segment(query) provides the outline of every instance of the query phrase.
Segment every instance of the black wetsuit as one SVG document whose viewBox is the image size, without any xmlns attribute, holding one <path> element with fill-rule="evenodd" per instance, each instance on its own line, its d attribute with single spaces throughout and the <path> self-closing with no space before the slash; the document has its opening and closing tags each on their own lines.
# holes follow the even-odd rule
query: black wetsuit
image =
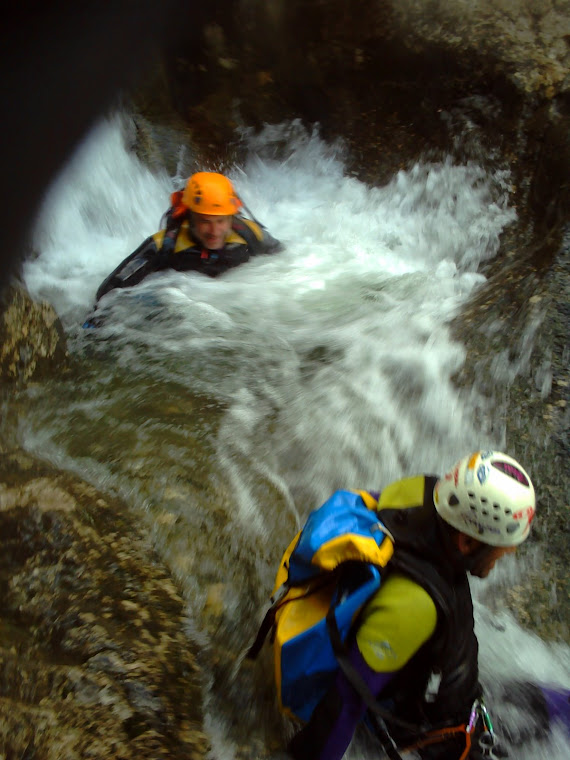
<svg viewBox="0 0 570 760">
<path fill-rule="evenodd" d="M 211 277 L 215 277 L 232 268 L 248 261 L 253 255 L 276 252 L 282 249 L 281 243 L 274 238 L 259 224 L 243 217 L 235 216 L 232 222 L 232 228 L 222 249 L 210 251 L 192 238 L 189 221 L 183 221 L 173 237 L 162 230 L 149 237 L 108 276 L 99 287 L 96 296 L 97 301 L 113 289 L 135 286 L 151 273 L 167 269 L 179 271 L 197 271 Z"/>
</svg>

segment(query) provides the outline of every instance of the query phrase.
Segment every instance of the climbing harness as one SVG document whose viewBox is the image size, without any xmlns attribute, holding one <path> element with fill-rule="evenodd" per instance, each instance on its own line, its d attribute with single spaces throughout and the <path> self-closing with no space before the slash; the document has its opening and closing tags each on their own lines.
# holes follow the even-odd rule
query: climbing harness
<svg viewBox="0 0 570 760">
<path fill-rule="evenodd" d="M 402 751 L 407 752 L 448 740 L 456 736 L 464 735 L 465 746 L 457 760 L 466 760 L 473 746 L 473 735 L 481 721 L 483 729 L 478 740 L 481 756 L 490 760 L 501 760 L 501 757 L 495 754 L 498 742 L 489 713 L 482 697 L 475 700 L 472 706 L 468 723 L 450 727 L 445 727 L 427 732 L 424 737 L 405 747 Z"/>
</svg>

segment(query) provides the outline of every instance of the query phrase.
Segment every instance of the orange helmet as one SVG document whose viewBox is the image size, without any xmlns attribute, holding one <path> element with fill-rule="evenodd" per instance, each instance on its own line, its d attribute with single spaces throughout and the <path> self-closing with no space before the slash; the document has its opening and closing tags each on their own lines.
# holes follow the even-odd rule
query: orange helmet
<svg viewBox="0 0 570 760">
<path fill-rule="evenodd" d="M 210 215 L 235 215 L 243 204 L 236 194 L 232 184 L 228 178 L 221 174 L 212 172 L 200 172 L 194 174 L 190 177 L 182 194 L 182 202 L 186 207 L 195 212 Z"/>
</svg>

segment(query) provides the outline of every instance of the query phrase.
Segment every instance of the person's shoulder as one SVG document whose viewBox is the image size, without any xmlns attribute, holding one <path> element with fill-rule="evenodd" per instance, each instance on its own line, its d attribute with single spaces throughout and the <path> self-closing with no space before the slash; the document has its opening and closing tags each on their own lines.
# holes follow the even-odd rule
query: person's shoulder
<svg viewBox="0 0 570 760">
<path fill-rule="evenodd" d="M 174 253 L 178 253 L 192 249 L 197 247 L 197 243 L 191 235 L 190 226 L 186 219 L 181 225 L 177 236 L 174 251 Z"/>
<path fill-rule="evenodd" d="M 385 579 L 375 596 L 378 604 L 397 610 L 399 614 L 405 614 L 409 612 L 416 612 L 420 615 L 424 615 L 428 618 L 435 618 L 437 614 L 435 603 L 428 592 L 418 583 L 402 573 L 394 571 Z"/>
<path fill-rule="evenodd" d="M 437 607 L 431 596 L 421 585 L 404 574 L 394 571 L 387 576 L 368 604 L 365 617 L 367 624 L 373 628 L 387 626 L 387 620 L 391 621 L 388 627 L 404 636 L 409 637 L 414 641 L 417 635 L 423 641 L 430 637 L 435 629 L 437 622 Z M 410 634 L 409 629 L 411 620 L 415 629 L 415 634 Z"/>
<path fill-rule="evenodd" d="M 236 236 L 241 236 L 245 243 L 251 239 L 252 232 L 258 242 L 262 242 L 264 237 L 263 229 L 261 225 L 245 217 L 239 216 L 235 216 L 232 225 L 232 231 Z"/>
<path fill-rule="evenodd" d="M 435 633 L 437 622 L 437 610 L 434 602 L 426 590 L 409 578 L 394 571 L 382 583 L 379 589 L 368 603 L 363 614 L 362 621 L 356 635 L 359 648 L 367 663 L 377 671 L 391 671 L 400 669 L 413 655 Z"/>
<path fill-rule="evenodd" d="M 246 217 L 236 216 L 232 226 L 233 231 L 242 237 L 247 244 L 252 248 L 254 253 L 275 253 L 283 250 L 283 246 L 280 241 L 273 237 L 263 225 Z"/>
<path fill-rule="evenodd" d="M 424 498 L 426 486 L 429 488 L 429 483 L 424 475 L 417 475 L 392 482 L 381 491 L 379 502 L 379 509 L 394 507 L 408 507 L 420 505 L 424 502 Z"/>
</svg>

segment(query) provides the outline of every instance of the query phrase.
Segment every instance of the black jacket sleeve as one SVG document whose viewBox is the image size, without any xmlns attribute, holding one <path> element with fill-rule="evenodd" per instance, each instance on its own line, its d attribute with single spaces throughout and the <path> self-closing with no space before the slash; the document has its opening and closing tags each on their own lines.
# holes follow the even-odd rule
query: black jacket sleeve
<svg viewBox="0 0 570 760">
<path fill-rule="evenodd" d="M 149 237 L 110 274 L 103 282 L 97 291 L 96 302 L 113 289 L 134 286 L 143 280 L 146 276 L 167 266 L 167 262 L 163 260 L 157 248 L 153 237 Z"/>
</svg>

